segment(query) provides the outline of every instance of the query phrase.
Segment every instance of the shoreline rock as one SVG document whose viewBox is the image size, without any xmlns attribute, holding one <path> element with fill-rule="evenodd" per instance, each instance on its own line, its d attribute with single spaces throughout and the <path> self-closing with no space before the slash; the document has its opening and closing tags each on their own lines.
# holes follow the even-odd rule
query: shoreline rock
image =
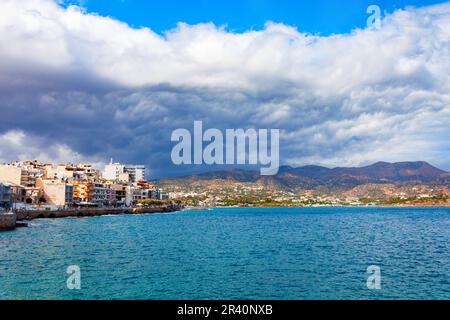
<svg viewBox="0 0 450 320">
<path fill-rule="evenodd" d="M 0 213 L 0 231 L 4 231 L 13 230 L 16 228 L 17 219 L 17 215 L 14 213 Z"/>
<path fill-rule="evenodd" d="M 170 205 L 168 206 L 144 208 L 118 208 L 78 209 L 74 209 L 47 211 L 21 210 L 17 210 L 17 220 L 26 221 L 37 219 L 53 219 L 73 217 L 94 217 L 108 215 L 122 215 L 127 214 L 134 215 L 163 213 L 174 212 L 182 210 L 183 208 L 179 206 Z"/>
</svg>

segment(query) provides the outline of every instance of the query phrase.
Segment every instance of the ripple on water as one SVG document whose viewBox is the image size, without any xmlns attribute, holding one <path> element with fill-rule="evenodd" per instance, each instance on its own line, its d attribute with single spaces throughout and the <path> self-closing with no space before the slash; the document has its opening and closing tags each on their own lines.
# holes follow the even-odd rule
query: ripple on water
<svg viewBox="0 0 450 320">
<path fill-rule="evenodd" d="M 347 208 L 257 209 L 225 209 L 140 216 L 116 216 L 32 221 L 27 228 L 0 234 L 0 299 L 333 299 L 450 299 L 450 208 Z M 82 273 L 82 291 L 71 291 L 66 288 L 66 268 L 70 265 L 80 265 Z M 382 291 L 369 291 L 366 286 L 368 265 L 379 265 L 382 270 Z"/>
</svg>

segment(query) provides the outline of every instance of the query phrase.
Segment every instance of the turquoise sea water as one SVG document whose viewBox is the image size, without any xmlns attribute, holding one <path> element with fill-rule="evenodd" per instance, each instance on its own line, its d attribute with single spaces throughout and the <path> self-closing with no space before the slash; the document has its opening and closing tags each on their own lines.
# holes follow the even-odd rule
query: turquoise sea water
<svg viewBox="0 0 450 320">
<path fill-rule="evenodd" d="M 0 233 L 0 299 L 450 299 L 450 208 L 340 208 L 256 209 L 217 209 L 206 211 L 140 216 L 113 216 L 32 221 L 29 228 Z M 79 265 L 81 269 L 81 291 L 71 291 L 66 286 L 68 265 Z M 367 268 L 370 264 L 381 267 L 381 290 L 372 291 L 367 288 Z"/>
</svg>

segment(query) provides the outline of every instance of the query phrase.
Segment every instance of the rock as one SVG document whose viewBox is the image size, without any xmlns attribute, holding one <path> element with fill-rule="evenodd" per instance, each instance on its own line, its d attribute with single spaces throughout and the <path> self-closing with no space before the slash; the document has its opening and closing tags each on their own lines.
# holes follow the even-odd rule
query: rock
<svg viewBox="0 0 450 320">
<path fill-rule="evenodd" d="M 16 228 L 24 228 L 28 227 L 28 224 L 26 222 L 18 221 L 16 223 Z"/>
<path fill-rule="evenodd" d="M 12 230 L 16 228 L 16 223 L 17 217 L 15 213 L 0 213 L 0 231 L 7 230 Z"/>
</svg>

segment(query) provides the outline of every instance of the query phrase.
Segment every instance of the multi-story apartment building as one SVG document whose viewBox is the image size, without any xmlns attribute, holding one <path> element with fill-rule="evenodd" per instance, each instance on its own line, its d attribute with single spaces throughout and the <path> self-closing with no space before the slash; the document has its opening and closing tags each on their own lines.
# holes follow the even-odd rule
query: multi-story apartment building
<svg viewBox="0 0 450 320">
<path fill-rule="evenodd" d="M 91 164 L 78 164 L 76 167 L 78 171 L 78 172 L 82 173 L 82 179 L 85 179 L 89 181 L 93 181 L 98 179 L 100 175 L 99 176 L 99 171 L 95 169 L 94 168 Z"/>
<path fill-rule="evenodd" d="M 133 186 L 127 186 L 126 189 L 126 206 L 130 206 L 134 205 L 140 201 L 147 199 L 149 199 L 149 193 L 148 189 L 144 189 L 139 187 Z"/>
<path fill-rule="evenodd" d="M 162 199 L 161 191 L 145 180 L 145 166 L 139 165 L 113 164 L 112 162 L 106 166 L 101 179 L 98 171 L 89 164 L 62 164 L 58 165 L 44 164 L 37 161 L 24 161 L 20 162 L 13 162 L 7 165 L 0 165 L 0 181 L 10 186 L 12 202 L 15 207 L 25 207 L 39 205 L 67 206 L 74 204 L 93 206 L 131 205 L 147 199 Z"/>
<path fill-rule="evenodd" d="M 114 184 L 110 186 L 115 192 L 115 200 L 113 204 L 117 206 L 121 206 L 126 204 L 126 200 L 127 190 L 126 192 L 127 186 L 125 185 L 118 184 Z"/>
<path fill-rule="evenodd" d="M 93 196 L 91 202 L 101 206 L 105 205 L 106 206 L 111 205 L 115 200 L 115 191 L 111 186 L 110 184 L 100 183 L 101 182 L 96 182 L 94 183 Z"/>
<path fill-rule="evenodd" d="M 73 164 L 66 165 L 64 164 L 56 165 L 46 164 L 45 167 L 45 175 L 47 179 L 57 179 L 80 180 L 87 180 L 92 181 L 98 179 L 98 172 L 91 166 L 93 165 L 85 164 L 71 165 Z"/>
<path fill-rule="evenodd" d="M 73 181 L 74 191 L 74 202 L 78 204 L 88 205 L 107 206 L 114 205 L 116 202 L 116 190 L 109 184 L 101 182 L 79 181 Z"/>
<path fill-rule="evenodd" d="M 44 174 L 44 170 L 41 168 L 36 168 L 30 165 L 24 166 L 20 164 L 14 164 L 9 165 L 0 165 L 0 181 L 12 183 L 18 185 L 25 187 L 36 187 L 36 179 L 42 177 Z"/>
<path fill-rule="evenodd" d="M 129 178 L 131 183 L 136 183 L 141 180 L 145 180 L 145 166 L 141 165 L 125 165 L 124 172 L 129 174 Z"/>
<path fill-rule="evenodd" d="M 91 203 L 92 199 L 93 199 L 94 189 L 94 183 L 92 182 L 85 181 L 81 181 L 75 180 L 77 181 L 73 181 L 74 191 L 74 202 L 80 204 L 86 204 Z"/>
<path fill-rule="evenodd" d="M 46 202 L 46 204 L 50 205 L 59 206 L 72 206 L 74 201 L 73 197 L 74 191 L 73 185 L 60 180 L 45 180 L 39 178 L 36 183 L 39 188 L 43 190 L 43 192 Z"/>
<path fill-rule="evenodd" d="M 145 166 L 141 165 L 129 165 L 117 163 L 112 163 L 112 162 L 108 165 L 106 165 L 102 175 L 104 179 L 117 182 L 122 182 L 135 183 L 141 180 L 145 180 Z"/>
<path fill-rule="evenodd" d="M 107 180 L 118 182 L 120 178 L 120 175 L 124 173 L 125 165 L 118 163 L 113 163 L 111 162 L 110 164 L 105 166 L 104 170 L 102 173 L 102 177 Z"/>
<path fill-rule="evenodd" d="M 57 179 L 59 180 L 67 178 L 73 178 L 73 172 L 70 172 L 66 171 L 67 166 L 63 164 L 58 165 L 46 164 L 45 167 L 45 177 L 48 179 Z"/>
</svg>

